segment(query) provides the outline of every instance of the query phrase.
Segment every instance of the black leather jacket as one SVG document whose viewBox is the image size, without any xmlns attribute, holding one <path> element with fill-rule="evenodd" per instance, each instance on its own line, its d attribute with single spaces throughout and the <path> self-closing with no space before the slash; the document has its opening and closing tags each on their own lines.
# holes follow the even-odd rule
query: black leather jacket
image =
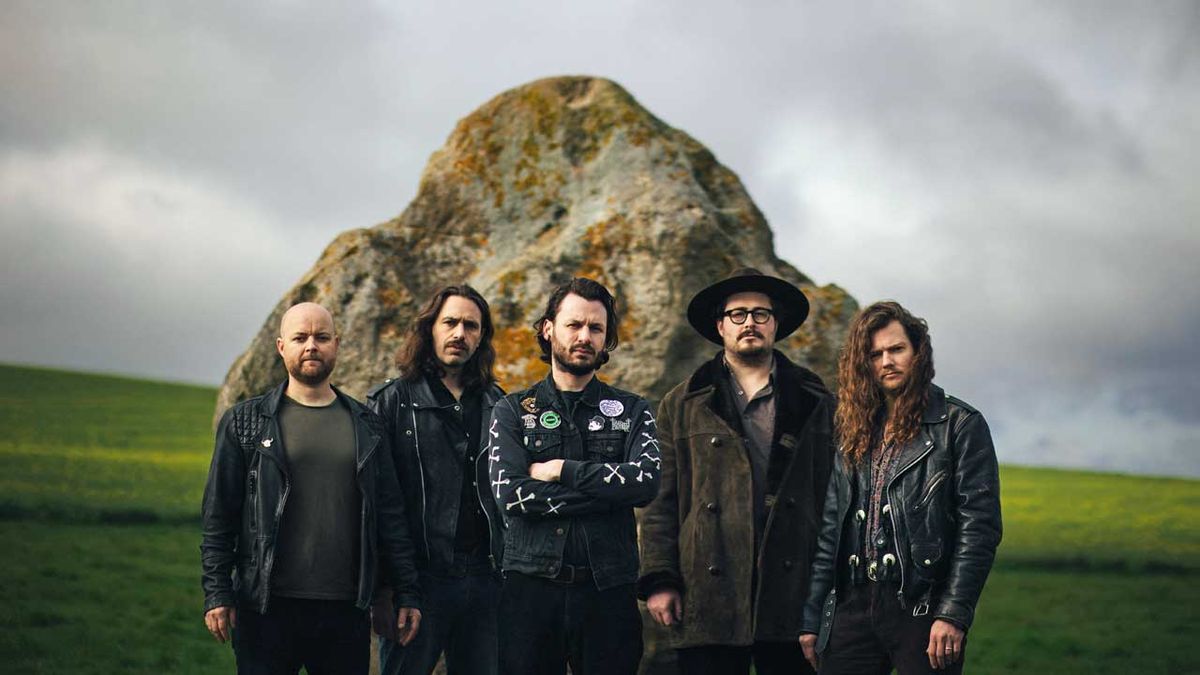
<svg viewBox="0 0 1200 675">
<path fill-rule="evenodd" d="M 656 495 L 660 480 L 661 464 L 655 420 L 644 398 L 610 386 L 594 378 L 586 385 L 578 405 L 589 410 L 589 429 L 579 429 L 568 412 L 563 410 L 553 380 L 548 376 L 532 388 L 506 396 L 495 407 L 489 431 L 489 462 L 494 496 L 507 525 L 503 568 L 537 576 L 554 576 L 560 572 L 567 539 L 564 521 L 570 518 L 583 530 L 593 577 L 599 590 L 637 581 L 639 564 L 633 508 L 647 505 Z M 529 477 L 529 465 L 553 459 L 565 459 L 559 482 L 543 482 Z"/>
<path fill-rule="evenodd" d="M 392 440 L 390 450 L 406 502 L 410 530 L 417 552 L 417 564 L 420 569 L 446 570 L 453 564 L 466 449 L 464 440 L 454 447 L 447 447 L 442 409 L 424 376 L 413 381 L 391 380 L 368 393 L 368 406 L 382 418 Z M 482 391 L 479 445 L 472 467 L 477 496 L 488 521 L 489 558 L 494 569 L 498 569 L 504 545 L 500 517 L 489 491 L 486 455 L 488 423 L 495 405 L 505 393 L 494 384 Z"/>
<path fill-rule="evenodd" d="M 947 395 L 937 385 L 930 385 L 929 401 L 917 437 L 902 450 L 897 460 L 897 472 L 886 488 L 895 539 L 892 543 L 898 559 L 900 604 L 917 616 L 930 613 L 968 630 L 1002 535 L 998 467 L 988 425 L 980 413 L 965 403 Z M 840 454 L 829 484 L 805 612 L 803 632 L 819 634 L 818 652 L 826 647 L 837 604 L 838 587 L 844 587 L 850 576 L 850 557 L 864 533 L 856 511 L 865 508 L 869 492 L 867 472 L 846 467 Z"/>
<path fill-rule="evenodd" d="M 267 611 L 277 535 L 290 488 L 286 455 L 276 413 L 287 382 L 268 393 L 238 403 L 225 412 L 219 424 L 202 505 L 203 538 L 201 543 L 202 585 L 205 596 L 205 611 L 222 606 L 237 606 L 239 598 L 262 613 Z M 385 431 L 381 420 L 364 406 L 335 388 L 336 394 L 354 416 L 358 486 L 362 496 L 361 545 L 356 605 L 364 610 L 370 606 L 379 566 L 391 586 L 398 590 L 398 605 L 420 608 L 420 594 L 402 499 L 389 452 L 384 451 Z"/>
</svg>

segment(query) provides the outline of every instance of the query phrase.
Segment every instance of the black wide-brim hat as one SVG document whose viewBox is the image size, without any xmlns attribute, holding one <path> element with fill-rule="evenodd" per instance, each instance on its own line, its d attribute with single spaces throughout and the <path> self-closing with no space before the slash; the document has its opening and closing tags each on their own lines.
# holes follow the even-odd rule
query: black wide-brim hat
<svg viewBox="0 0 1200 675">
<path fill-rule="evenodd" d="M 730 276 L 699 291 L 689 304 L 687 312 L 688 320 L 695 330 L 711 342 L 723 346 L 723 341 L 717 330 L 717 321 L 728 297 L 740 292 L 756 292 L 764 294 L 771 298 L 777 324 L 776 341 L 784 339 L 801 326 L 809 314 L 809 301 L 798 287 L 782 279 L 764 274 L 756 269 L 747 267 L 734 270 Z"/>
</svg>

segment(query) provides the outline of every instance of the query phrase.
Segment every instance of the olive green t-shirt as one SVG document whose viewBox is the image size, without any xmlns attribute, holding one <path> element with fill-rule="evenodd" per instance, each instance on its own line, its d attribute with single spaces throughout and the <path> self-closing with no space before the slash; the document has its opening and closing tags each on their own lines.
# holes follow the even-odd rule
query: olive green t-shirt
<svg viewBox="0 0 1200 675">
<path fill-rule="evenodd" d="M 280 596 L 314 599 L 356 599 L 357 593 L 361 508 L 362 500 L 356 477 L 355 434 L 351 412 L 338 400 L 324 407 L 307 406 L 283 396 L 279 421 L 290 481 L 290 485 L 277 538 L 275 568 L 271 576 L 272 593 Z"/>
</svg>

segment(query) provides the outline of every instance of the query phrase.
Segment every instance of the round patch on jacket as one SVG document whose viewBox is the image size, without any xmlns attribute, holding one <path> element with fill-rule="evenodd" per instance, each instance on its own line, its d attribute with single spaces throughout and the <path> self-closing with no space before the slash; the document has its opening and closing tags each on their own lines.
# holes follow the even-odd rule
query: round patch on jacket
<svg viewBox="0 0 1200 675">
<path fill-rule="evenodd" d="M 602 429 L 604 425 L 604 418 L 599 416 L 595 416 L 588 420 L 588 431 L 598 431 Z"/>
<path fill-rule="evenodd" d="M 539 419 L 541 426 L 547 429 L 554 429 L 560 426 L 561 422 L 561 418 L 559 414 L 553 411 L 547 411 L 542 413 Z"/>
<path fill-rule="evenodd" d="M 604 399 L 599 404 L 599 409 L 606 417 L 616 417 L 620 415 L 624 412 L 624 406 L 620 401 L 612 399 Z"/>
</svg>

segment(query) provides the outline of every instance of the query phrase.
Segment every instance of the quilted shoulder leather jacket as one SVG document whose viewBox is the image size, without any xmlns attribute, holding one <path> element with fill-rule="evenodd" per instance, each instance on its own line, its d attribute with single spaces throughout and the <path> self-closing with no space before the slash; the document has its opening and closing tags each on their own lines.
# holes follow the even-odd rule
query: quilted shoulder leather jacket
<svg viewBox="0 0 1200 675">
<path fill-rule="evenodd" d="M 244 603 L 263 613 L 267 611 L 278 529 L 285 511 L 290 484 L 288 466 L 277 413 L 287 382 L 268 393 L 240 402 L 225 412 L 219 424 L 202 505 L 203 540 L 200 547 L 205 610 Z M 398 606 L 420 608 L 420 594 L 403 500 L 386 443 L 386 433 L 382 420 L 363 405 L 335 388 L 336 394 L 354 418 L 357 478 L 362 499 L 357 607 L 368 608 L 375 588 L 377 568 L 399 595 Z"/>
</svg>

